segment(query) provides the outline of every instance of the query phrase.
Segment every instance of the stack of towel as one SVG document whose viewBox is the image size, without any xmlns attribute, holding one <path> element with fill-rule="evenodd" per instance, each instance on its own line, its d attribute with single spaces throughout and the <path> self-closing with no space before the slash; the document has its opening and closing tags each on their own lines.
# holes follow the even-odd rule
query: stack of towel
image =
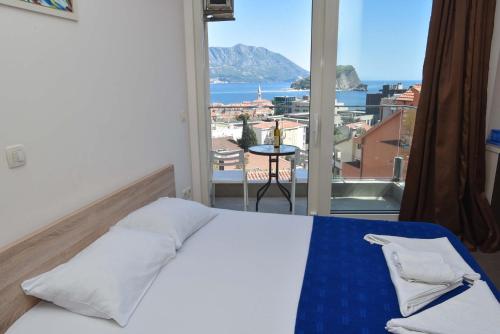
<svg viewBox="0 0 500 334">
<path fill-rule="evenodd" d="M 363 238 L 371 243 L 380 244 L 382 248 L 397 295 L 401 314 L 406 317 L 419 310 L 444 294 L 462 285 L 463 280 L 470 282 L 480 279 L 480 275 L 474 272 L 453 247 L 447 238 L 427 239 L 406 238 L 392 236 L 368 234 Z"/>
<path fill-rule="evenodd" d="M 479 280 L 469 289 L 455 297 L 448 300 L 438 305 L 407 318 L 392 319 L 387 323 L 386 330 L 392 333 L 401 334 L 420 334 L 424 333 L 431 334 L 470 334 L 474 333 L 495 334 L 500 333 L 500 305 L 485 282 Z"/>
<path fill-rule="evenodd" d="M 419 264 L 418 258 L 419 254 L 396 244 L 391 243 L 382 247 L 383 252 L 390 272 L 391 279 L 395 287 L 398 298 L 401 314 L 404 316 L 409 316 L 442 295 L 462 285 L 462 279 L 463 275 L 451 268 L 437 253 L 423 252 L 420 255 L 422 260 Z M 443 272 L 438 268 L 443 265 Z"/>
<path fill-rule="evenodd" d="M 453 247 L 447 238 L 429 239 L 418 239 L 381 235 L 368 234 L 363 238 L 373 244 L 382 245 L 383 252 L 398 299 L 401 314 L 406 318 L 446 293 L 462 285 L 464 281 L 474 286 L 455 298 L 407 319 L 394 319 L 389 321 L 386 328 L 389 332 L 407 334 L 420 333 L 500 333 L 500 326 L 495 327 L 497 331 L 490 330 L 485 332 L 477 329 L 485 324 L 500 323 L 500 309 L 499 304 L 484 281 L 479 281 L 480 275 L 474 272 Z M 489 319 L 492 315 L 496 315 L 496 320 Z M 466 312 L 469 316 L 461 317 Z"/>
</svg>

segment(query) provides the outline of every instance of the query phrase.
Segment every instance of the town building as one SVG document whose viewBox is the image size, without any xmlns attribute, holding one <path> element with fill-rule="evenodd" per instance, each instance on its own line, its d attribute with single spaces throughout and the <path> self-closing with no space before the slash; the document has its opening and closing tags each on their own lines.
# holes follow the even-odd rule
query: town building
<svg viewBox="0 0 500 334">
<path fill-rule="evenodd" d="M 303 150 L 307 150 L 306 139 L 306 130 L 307 126 L 298 121 L 283 120 L 279 122 L 279 126 L 282 133 L 282 140 L 284 144 L 296 146 Z M 273 144 L 273 131 L 275 127 L 275 122 L 259 122 L 261 123 L 252 124 L 252 127 L 256 134 L 258 144 Z"/>
<path fill-rule="evenodd" d="M 397 96 L 395 100 L 395 104 L 399 105 L 403 105 L 416 107 L 419 105 L 421 90 L 421 84 L 417 84 L 412 86 L 407 90 L 403 93 Z"/>
<path fill-rule="evenodd" d="M 293 112 L 293 104 L 296 100 L 296 97 L 292 96 L 275 96 L 273 100 L 274 109 L 276 115 L 288 114 Z"/>
<path fill-rule="evenodd" d="M 242 122 L 230 122 L 232 123 L 224 122 L 212 122 L 211 127 L 211 134 L 212 138 L 230 138 L 235 141 L 241 138 L 242 134 Z"/>
<path fill-rule="evenodd" d="M 250 101 L 244 101 L 240 103 L 222 104 L 224 103 L 214 103 L 209 107 L 212 122 L 233 122 L 243 113 L 249 114 L 250 120 L 260 120 L 268 117 L 274 115 L 274 104 L 269 100 L 263 99 L 263 93 L 260 84 L 257 89 L 256 100 Z"/>
<path fill-rule="evenodd" d="M 309 113 L 310 109 L 310 103 L 309 98 L 308 96 L 304 96 L 303 99 L 293 101 L 291 107 L 291 113 Z"/>
<path fill-rule="evenodd" d="M 389 98 L 396 95 L 404 93 L 406 90 L 401 82 L 396 84 L 389 84 L 383 85 L 379 93 L 368 93 L 366 96 L 366 113 L 374 115 L 374 121 L 378 122 L 383 119 L 380 107 L 377 106 L 381 105 L 382 98 Z"/>
<path fill-rule="evenodd" d="M 402 129 L 405 124 L 405 113 L 402 109 L 394 113 L 359 137 L 354 139 L 355 149 L 353 152 L 352 161 L 343 163 L 342 170 L 342 176 L 346 178 L 361 178 L 392 179 L 394 171 L 394 161 L 395 157 L 402 157 L 404 164 L 403 175 L 406 175 L 406 167 L 409 155 L 409 144 L 401 137 Z"/>
</svg>

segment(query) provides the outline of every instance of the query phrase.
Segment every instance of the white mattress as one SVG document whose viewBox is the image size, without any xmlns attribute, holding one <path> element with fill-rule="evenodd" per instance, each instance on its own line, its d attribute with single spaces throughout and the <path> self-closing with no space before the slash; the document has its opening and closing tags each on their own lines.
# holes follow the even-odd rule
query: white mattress
<svg viewBox="0 0 500 334">
<path fill-rule="evenodd" d="M 222 334 L 226 333 L 237 334 L 267 334 L 294 333 L 296 314 L 308 253 L 313 217 L 250 213 L 221 210 L 219 215 L 189 239 L 179 251 L 176 258 L 164 268 L 136 310 L 127 327 L 121 328 L 114 321 L 91 318 L 75 314 L 48 303 L 40 303 L 24 315 L 9 329 L 8 334 L 34 333 L 71 334 L 145 333 L 178 334 Z"/>
</svg>

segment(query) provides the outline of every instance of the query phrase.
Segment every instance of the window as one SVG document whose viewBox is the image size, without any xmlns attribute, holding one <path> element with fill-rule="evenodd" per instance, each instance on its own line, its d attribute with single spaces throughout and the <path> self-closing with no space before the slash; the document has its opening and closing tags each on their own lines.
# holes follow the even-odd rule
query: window
<svg viewBox="0 0 500 334">
<path fill-rule="evenodd" d="M 209 23 L 210 87 L 211 104 L 209 111 L 202 111 L 210 115 L 212 136 L 199 139 L 200 145 L 212 143 L 212 150 L 240 149 L 241 145 L 238 140 L 244 126 L 243 121 L 236 118 L 239 114 L 248 113 L 247 125 L 255 132 L 252 141 L 258 144 L 267 142 L 272 120 L 278 118 L 282 124 L 285 142 L 301 147 L 306 156 L 302 168 L 306 176 L 303 190 L 298 195 L 306 194 L 307 213 L 350 212 L 397 212 L 404 187 L 406 171 L 420 92 L 421 76 L 432 0 L 413 1 L 405 0 L 317 0 L 313 2 L 305 0 L 294 0 L 287 3 L 287 11 L 283 13 L 280 1 L 242 1 L 236 7 L 236 22 Z M 300 66 L 294 75 L 298 80 L 279 81 L 265 76 L 269 72 L 261 62 L 250 71 L 228 70 L 228 64 L 232 65 L 227 51 L 220 48 L 230 48 L 241 54 L 259 51 L 277 53 L 287 57 L 290 50 L 302 50 L 313 59 L 309 75 L 309 60 L 291 60 Z M 253 170 L 266 177 L 268 167 L 263 165 Z M 285 158 L 279 169 L 291 170 Z M 249 189 L 250 201 L 255 195 L 255 189 Z M 252 29 L 237 27 L 243 23 Z M 249 76 L 241 80 L 235 74 Z M 252 181 L 262 181 L 257 174 Z M 234 83 L 239 86 L 237 91 L 233 91 Z M 255 25 L 255 17 L 259 17 L 259 24 Z M 261 11 L 263 7 L 276 10 Z M 263 57 L 251 57 L 256 61 Z M 249 80 L 257 75 L 258 80 Z"/>
</svg>

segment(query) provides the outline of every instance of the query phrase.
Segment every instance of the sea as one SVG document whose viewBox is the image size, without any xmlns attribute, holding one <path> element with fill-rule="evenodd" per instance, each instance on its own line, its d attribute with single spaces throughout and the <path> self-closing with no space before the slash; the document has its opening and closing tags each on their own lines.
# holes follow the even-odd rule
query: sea
<svg viewBox="0 0 500 334">
<path fill-rule="evenodd" d="M 295 90 L 290 88 L 291 82 L 261 82 L 263 83 L 214 83 L 210 84 L 211 103 L 221 103 L 225 104 L 238 103 L 245 101 L 254 101 L 257 97 L 257 91 L 260 84 L 264 99 L 271 100 L 276 96 L 294 96 L 298 98 L 302 98 L 310 94 L 309 90 Z M 378 93 L 384 84 L 393 84 L 402 83 L 405 89 L 414 84 L 421 83 L 421 80 L 373 80 L 362 82 L 368 85 L 367 91 L 336 91 L 336 97 L 337 101 L 347 106 L 362 106 L 366 104 L 366 93 Z"/>
</svg>

